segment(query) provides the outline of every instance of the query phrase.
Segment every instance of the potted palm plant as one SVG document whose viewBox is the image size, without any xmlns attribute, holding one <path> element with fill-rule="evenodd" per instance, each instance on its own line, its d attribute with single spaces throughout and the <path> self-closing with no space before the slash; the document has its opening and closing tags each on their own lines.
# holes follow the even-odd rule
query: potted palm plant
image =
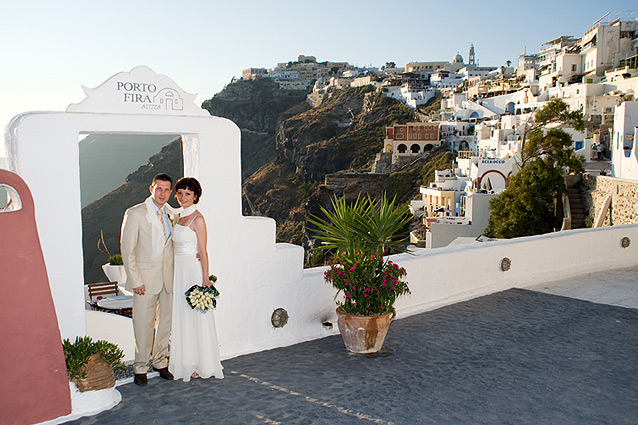
<svg viewBox="0 0 638 425">
<path fill-rule="evenodd" d="M 412 218 L 407 205 L 396 206 L 394 199 L 390 202 L 384 194 L 379 202 L 370 197 L 358 197 L 354 203 L 348 204 L 345 199 L 332 199 L 332 211 L 322 208 L 323 218 L 312 216 L 307 220 L 315 227 L 314 231 L 323 245 L 313 249 L 333 252 L 332 264 L 324 275 L 326 281 L 330 283 L 338 290 L 335 299 L 342 293 L 342 298 L 337 301 L 338 326 L 346 347 L 349 351 L 359 353 L 373 353 L 381 349 L 391 321 L 396 314 L 394 303 L 397 297 L 409 293 L 408 283 L 403 280 L 406 274 L 406 270 L 383 256 L 395 253 L 406 252 L 405 242 L 407 234 L 406 226 Z"/>
<path fill-rule="evenodd" d="M 104 240 L 103 231 L 101 230 L 97 245 L 98 249 L 107 256 L 107 263 L 102 265 L 103 272 L 104 272 L 110 282 L 118 282 L 119 286 L 123 286 L 126 281 L 126 274 L 123 263 L 122 256 L 119 254 L 112 255 L 107 246 Z"/>
</svg>

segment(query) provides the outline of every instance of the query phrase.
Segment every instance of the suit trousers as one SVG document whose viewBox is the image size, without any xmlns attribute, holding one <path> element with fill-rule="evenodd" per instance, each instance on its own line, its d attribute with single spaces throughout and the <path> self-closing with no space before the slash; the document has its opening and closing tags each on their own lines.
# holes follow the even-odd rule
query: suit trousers
<svg viewBox="0 0 638 425">
<path fill-rule="evenodd" d="M 166 291 L 163 286 L 159 294 L 134 294 L 133 303 L 133 326 L 136 344 L 135 348 L 134 373 L 142 374 L 147 373 L 151 365 L 156 369 L 168 367 L 168 350 L 172 321 L 172 302 L 173 294 Z"/>
</svg>

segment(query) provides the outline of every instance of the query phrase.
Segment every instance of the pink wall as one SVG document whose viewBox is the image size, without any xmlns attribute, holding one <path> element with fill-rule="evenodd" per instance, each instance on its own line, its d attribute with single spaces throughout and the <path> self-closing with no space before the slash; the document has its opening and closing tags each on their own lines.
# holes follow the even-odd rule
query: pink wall
<svg viewBox="0 0 638 425">
<path fill-rule="evenodd" d="M 32 424 L 71 414 L 71 399 L 59 328 L 35 221 L 34 205 L 31 193 L 24 181 L 14 173 L 0 169 L 0 183 L 12 187 L 19 194 L 22 204 L 22 210 L 0 212 L 0 324 L 0 399 L 1 422 L 5 424 Z M 52 179 L 51 184 L 57 183 Z"/>
</svg>

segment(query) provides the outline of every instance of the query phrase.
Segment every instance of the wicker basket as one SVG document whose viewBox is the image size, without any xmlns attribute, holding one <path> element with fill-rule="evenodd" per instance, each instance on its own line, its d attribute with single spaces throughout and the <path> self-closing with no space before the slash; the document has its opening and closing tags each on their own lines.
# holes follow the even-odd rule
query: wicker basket
<svg viewBox="0 0 638 425">
<path fill-rule="evenodd" d="M 107 388 L 111 388 L 115 386 L 115 376 L 112 368 L 101 356 L 99 352 L 90 356 L 86 365 L 84 365 L 79 371 L 85 373 L 86 378 L 79 378 L 73 380 L 80 392 L 95 390 L 99 390 Z"/>
</svg>

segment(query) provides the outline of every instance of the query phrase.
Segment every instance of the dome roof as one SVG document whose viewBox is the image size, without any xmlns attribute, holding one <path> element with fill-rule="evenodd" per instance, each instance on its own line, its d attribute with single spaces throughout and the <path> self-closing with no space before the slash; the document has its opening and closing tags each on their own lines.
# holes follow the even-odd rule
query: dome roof
<svg viewBox="0 0 638 425">
<path fill-rule="evenodd" d="M 464 63 L 462 56 L 458 53 L 453 57 L 452 63 Z"/>
</svg>

